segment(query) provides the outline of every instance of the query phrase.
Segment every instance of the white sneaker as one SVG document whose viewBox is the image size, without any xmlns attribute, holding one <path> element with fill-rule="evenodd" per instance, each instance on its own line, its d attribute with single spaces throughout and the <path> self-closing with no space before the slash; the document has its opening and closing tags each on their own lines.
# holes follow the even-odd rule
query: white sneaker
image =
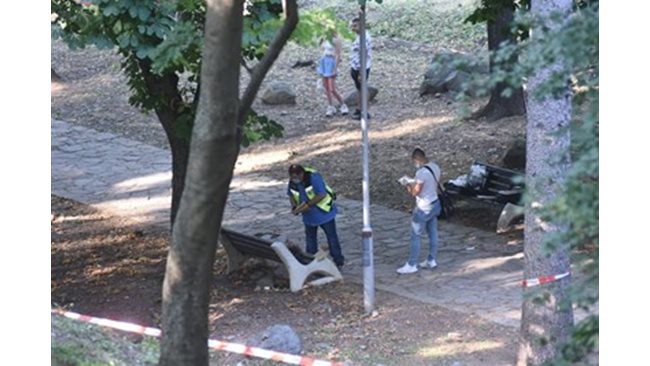
<svg viewBox="0 0 650 366">
<path fill-rule="evenodd" d="M 349 110 L 346 104 L 342 103 L 339 108 L 341 115 L 347 115 L 349 112 Z"/>
<path fill-rule="evenodd" d="M 417 266 L 412 266 L 408 264 L 408 261 L 406 264 L 398 269 L 397 268 L 397 273 L 402 274 L 407 274 L 414 273 L 418 271 Z"/>
<path fill-rule="evenodd" d="M 423 268 L 428 268 L 432 269 L 438 266 L 435 260 L 424 260 L 418 265 Z"/>
<path fill-rule="evenodd" d="M 326 111 L 326 116 L 328 117 L 332 117 L 336 112 L 336 108 L 332 106 L 328 106 L 327 110 Z"/>
</svg>

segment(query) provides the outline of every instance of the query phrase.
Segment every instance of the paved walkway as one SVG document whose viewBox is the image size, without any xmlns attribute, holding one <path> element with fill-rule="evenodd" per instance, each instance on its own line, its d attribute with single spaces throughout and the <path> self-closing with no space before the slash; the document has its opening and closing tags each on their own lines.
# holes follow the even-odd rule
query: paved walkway
<svg viewBox="0 0 650 366">
<path fill-rule="evenodd" d="M 420 270 L 417 274 L 400 276 L 394 270 L 403 264 L 408 254 L 409 228 L 409 214 L 376 205 L 371 206 L 371 217 L 374 233 L 376 284 L 377 288 L 409 298 L 480 316 L 491 321 L 511 326 L 518 326 L 520 317 L 522 266 L 521 241 L 477 229 L 444 222 L 439 224 L 439 267 L 434 270 Z M 52 194 L 73 199 L 142 223 L 148 223 L 168 227 L 170 196 L 170 155 L 168 151 L 143 144 L 135 141 L 52 119 Z M 287 183 L 252 174 L 235 176 L 232 183 L 224 223 L 227 227 L 252 234 L 259 232 L 277 232 L 287 234 L 292 241 L 303 242 L 304 232 L 301 220 L 289 213 L 285 192 Z M 346 280 L 362 283 L 361 248 L 361 202 L 339 197 L 337 225 L 346 261 L 343 273 Z M 326 242 L 323 233 L 319 232 L 320 242 Z M 422 259 L 426 254 L 423 244 Z M 380 306 L 382 299 L 378 296 L 377 301 Z"/>
</svg>

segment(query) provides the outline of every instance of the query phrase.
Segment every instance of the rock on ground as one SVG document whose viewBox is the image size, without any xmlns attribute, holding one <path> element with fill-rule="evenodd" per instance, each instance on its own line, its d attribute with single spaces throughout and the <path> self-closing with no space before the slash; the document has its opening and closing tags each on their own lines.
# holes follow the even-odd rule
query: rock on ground
<svg viewBox="0 0 650 366">
<path fill-rule="evenodd" d="M 348 106 L 357 106 L 357 96 L 358 90 L 354 90 L 348 93 L 347 93 L 344 99 L 345 104 Z M 374 87 L 370 86 L 368 86 L 368 100 L 369 102 L 374 101 L 375 98 L 378 93 L 378 89 Z"/>
<path fill-rule="evenodd" d="M 489 70 L 487 64 L 483 63 L 476 57 L 464 53 L 453 51 L 443 51 L 434 57 L 425 74 L 424 79 L 420 86 L 420 95 L 443 93 L 450 91 L 459 92 L 463 90 L 463 84 L 467 83 L 476 75 L 487 74 Z M 469 95 L 477 95 L 477 90 L 469 90 Z"/>
<path fill-rule="evenodd" d="M 260 334 L 252 339 L 249 343 L 252 346 L 275 351 L 293 354 L 300 354 L 303 349 L 301 340 L 297 333 L 288 325 L 274 325 L 269 327 Z"/>
<path fill-rule="evenodd" d="M 289 104 L 296 104 L 296 95 L 294 92 L 292 87 L 288 83 L 282 82 L 273 82 L 265 89 L 262 95 L 262 102 L 266 104 L 272 105 Z"/>
</svg>

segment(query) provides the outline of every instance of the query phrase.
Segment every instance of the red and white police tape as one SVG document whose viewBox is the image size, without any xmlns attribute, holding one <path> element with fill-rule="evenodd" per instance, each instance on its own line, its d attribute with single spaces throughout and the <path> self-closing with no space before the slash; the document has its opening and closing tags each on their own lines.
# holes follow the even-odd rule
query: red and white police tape
<svg viewBox="0 0 650 366">
<path fill-rule="evenodd" d="M 570 275 L 570 272 L 566 272 L 561 274 L 548 276 L 543 276 L 535 278 L 522 280 L 522 283 L 523 287 L 531 287 L 540 285 L 556 281 L 566 277 Z"/>
<path fill-rule="evenodd" d="M 254 357 L 290 364 L 305 366 L 343 366 L 343 363 L 319 360 L 304 356 L 295 355 L 268 350 L 235 343 L 226 342 L 210 339 L 208 343 L 209 348 Z M 82 321 L 102 326 L 121 330 L 129 332 L 157 337 L 161 337 L 161 330 L 156 328 L 146 327 L 136 324 L 89 316 L 76 313 L 52 309 L 52 313 L 59 314 L 71 319 Z"/>
</svg>

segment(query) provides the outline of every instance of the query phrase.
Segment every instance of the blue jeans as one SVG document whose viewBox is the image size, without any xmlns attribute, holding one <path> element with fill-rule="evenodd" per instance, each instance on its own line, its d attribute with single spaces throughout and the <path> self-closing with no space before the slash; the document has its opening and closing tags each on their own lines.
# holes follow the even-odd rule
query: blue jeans
<svg viewBox="0 0 650 366">
<path fill-rule="evenodd" d="M 344 257 L 342 253 L 336 229 L 335 219 L 330 220 L 330 221 L 320 225 L 326 235 L 329 247 L 329 252 L 335 263 L 340 266 L 344 264 Z M 318 226 L 313 226 L 305 225 L 306 241 L 306 249 L 307 253 L 314 254 L 318 251 L 317 234 Z"/>
<path fill-rule="evenodd" d="M 420 237 L 426 228 L 429 239 L 429 251 L 428 260 L 435 260 L 437 255 L 438 240 L 437 229 L 437 218 L 441 210 L 440 202 L 436 201 L 433 205 L 432 209 L 427 213 L 416 207 L 413 211 L 411 225 L 411 238 L 410 253 L 408 261 L 409 265 L 413 266 L 417 265 L 421 242 Z"/>
</svg>

